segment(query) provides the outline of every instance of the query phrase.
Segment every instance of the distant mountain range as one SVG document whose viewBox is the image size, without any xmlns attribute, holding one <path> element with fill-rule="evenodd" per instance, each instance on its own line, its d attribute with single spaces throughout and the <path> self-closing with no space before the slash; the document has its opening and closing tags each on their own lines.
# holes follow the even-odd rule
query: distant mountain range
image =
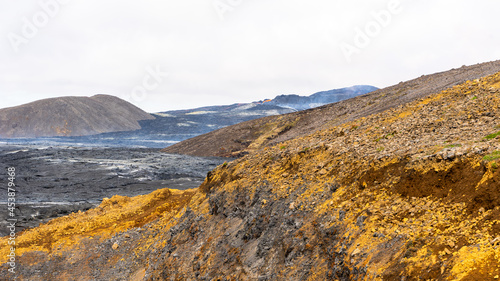
<svg viewBox="0 0 500 281">
<path fill-rule="evenodd" d="M 312 108 L 344 100 L 374 91 L 379 88 L 367 85 L 358 85 L 355 86 L 319 92 L 308 96 L 302 96 L 294 94 L 282 95 L 277 96 L 273 99 L 262 100 L 250 103 L 239 103 L 230 105 L 212 106 L 203 107 L 192 109 L 162 112 L 159 114 L 166 114 L 174 116 L 201 114 L 226 113 L 230 112 L 234 115 L 248 116 L 249 115 L 276 115 L 277 111 L 293 112 Z"/>
<path fill-rule="evenodd" d="M 24 138 L 57 137 L 65 141 L 76 143 L 84 142 L 128 145 L 126 144 L 154 147 L 165 147 L 165 143 L 180 141 L 221 128 L 254 119 L 294 112 L 344 100 L 376 90 L 377 87 L 362 85 L 316 93 L 310 96 L 288 95 L 280 95 L 275 98 L 249 103 L 239 103 L 230 105 L 210 106 L 192 109 L 168 111 L 149 114 L 131 104 L 116 97 L 105 95 L 98 95 L 90 97 L 66 97 L 46 99 L 11 108 L 0 109 L 0 138 Z"/>
<path fill-rule="evenodd" d="M 274 105 L 281 107 L 293 109 L 295 111 L 303 110 L 318 107 L 327 104 L 349 99 L 359 95 L 368 93 L 377 90 L 378 88 L 372 86 L 364 85 L 358 85 L 351 87 L 345 88 L 319 92 L 309 96 L 289 95 L 279 95 L 274 99 L 269 102 L 269 104 Z"/>
<path fill-rule="evenodd" d="M 138 121 L 143 120 L 154 119 L 154 117 L 135 106 L 114 96 L 106 95 L 97 95 L 90 97 L 77 97 L 71 96 L 45 99 L 14 107 L 0 109 L 0 138 L 34 137 L 59 136 L 78 136 L 91 135 L 108 132 L 137 130 L 141 128 Z"/>
<path fill-rule="evenodd" d="M 152 113 L 156 118 L 152 120 L 145 120 L 140 122 L 141 129 L 132 133 L 139 136 L 150 136 L 155 134 L 162 135 L 168 135 L 176 140 L 182 140 L 228 126 L 242 122 L 268 116 L 279 115 L 316 107 L 362 95 L 378 89 L 372 86 L 361 85 L 316 93 L 310 96 L 288 95 L 280 95 L 273 99 L 262 100 L 250 103 L 239 103 L 230 105 L 210 106 L 191 109 L 168 111 L 156 113 Z M 133 132 L 122 132 L 117 134 L 112 134 L 116 137 L 129 135 Z"/>
</svg>

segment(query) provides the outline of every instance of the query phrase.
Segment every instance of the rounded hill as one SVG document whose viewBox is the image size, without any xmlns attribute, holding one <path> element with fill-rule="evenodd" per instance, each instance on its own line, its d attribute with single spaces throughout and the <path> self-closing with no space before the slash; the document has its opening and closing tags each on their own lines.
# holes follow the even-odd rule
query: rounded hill
<svg viewBox="0 0 500 281">
<path fill-rule="evenodd" d="M 5 138 L 34 137 L 67 136 L 79 136 L 90 135 L 108 132 L 125 131 L 136 130 L 142 128 L 137 121 L 150 119 L 154 119 L 154 117 L 128 102 L 113 96 L 107 95 L 95 95 L 91 97 L 81 97 L 71 96 L 45 99 L 14 107 L 0 109 L 0 137 Z"/>
</svg>

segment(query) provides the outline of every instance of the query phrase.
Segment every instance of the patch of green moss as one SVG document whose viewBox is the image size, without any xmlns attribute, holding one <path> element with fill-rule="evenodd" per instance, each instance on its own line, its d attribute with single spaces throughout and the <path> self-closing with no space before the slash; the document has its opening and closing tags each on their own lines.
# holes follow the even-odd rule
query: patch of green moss
<svg viewBox="0 0 500 281">
<path fill-rule="evenodd" d="M 483 160 L 490 161 L 492 161 L 500 159 L 500 151 L 496 150 L 497 151 L 493 151 L 492 153 L 487 155 L 483 157 Z"/>
<path fill-rule="evenodd" d="M 498 164 L 495 162 L 491 163 L 492 170 L 493 169 L 495 170 L 498 169 Z"/>
<path fill-rule="evenodd" d="M 500 131 L 492 134 L 490 134 L 485 137 L 485 139 L 490 140 L 495 138 L 500 135 Z"/>
<path fill-rule="evenodd" d="M 375 142 L 378 142 L 382 139 L 388 139 L 394 137 L 394 135 L 397 133 L 395 132 L 391 133 L 390 133 L 384 136 L 380 137 L 376 139 L 375 138 Z"/>
</svg>

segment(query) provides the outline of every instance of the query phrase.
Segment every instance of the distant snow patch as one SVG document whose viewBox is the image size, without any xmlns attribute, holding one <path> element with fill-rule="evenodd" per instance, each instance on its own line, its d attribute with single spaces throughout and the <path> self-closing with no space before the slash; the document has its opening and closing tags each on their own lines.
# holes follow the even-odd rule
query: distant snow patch
<svg viewBox="0 0 500 281">
<path fill-rule="evenodd" d="M 218 113 L 215 111 L 193 111 L 195 112 L 191 112 L 184 114 L 187 115 L 198 115 L 209 114 Z"/>
<path fill-rule="evenodd" d="M 255 104 L 249 103 L 251 104 L 247 104 L 240 106 L 239 106 L 236 108 L 231 111 L 246 110 L 247 110 L 256 106 Z"/>
<path fill-rule="evenodd" d="M 152 113 L 152 115 L 154 115 L 162 117 L 175 117 L 175 116 L 170 114 L 164 113 Z"/>
</svg>

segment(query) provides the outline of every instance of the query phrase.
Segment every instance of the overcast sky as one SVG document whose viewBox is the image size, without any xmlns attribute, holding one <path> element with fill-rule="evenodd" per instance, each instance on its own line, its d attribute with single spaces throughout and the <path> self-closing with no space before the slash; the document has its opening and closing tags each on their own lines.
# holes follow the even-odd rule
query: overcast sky
<svg viewBox="0 0 500 281">
<path fill-rule="evenodd" d="M 477 63 L 500 59 L 500 33 L 498 29 L 498 16 L 500 1 L 449 1 L 411 0 L 392 1 L 320 0 L 144 0 L 140 1 L 118 0 L 41 0 L 1 0 L 0 18 L 0 108 L 14 106 L 44 98 L 69 95 L 88 96 L 101 93 L 121 97 L 149 112 L 154 112 L 219 104 L 256 101 L 282 94 L 310 95 L 315 92 L 361 84 L 384 87 L 427 74 Z"/>
</svg>

